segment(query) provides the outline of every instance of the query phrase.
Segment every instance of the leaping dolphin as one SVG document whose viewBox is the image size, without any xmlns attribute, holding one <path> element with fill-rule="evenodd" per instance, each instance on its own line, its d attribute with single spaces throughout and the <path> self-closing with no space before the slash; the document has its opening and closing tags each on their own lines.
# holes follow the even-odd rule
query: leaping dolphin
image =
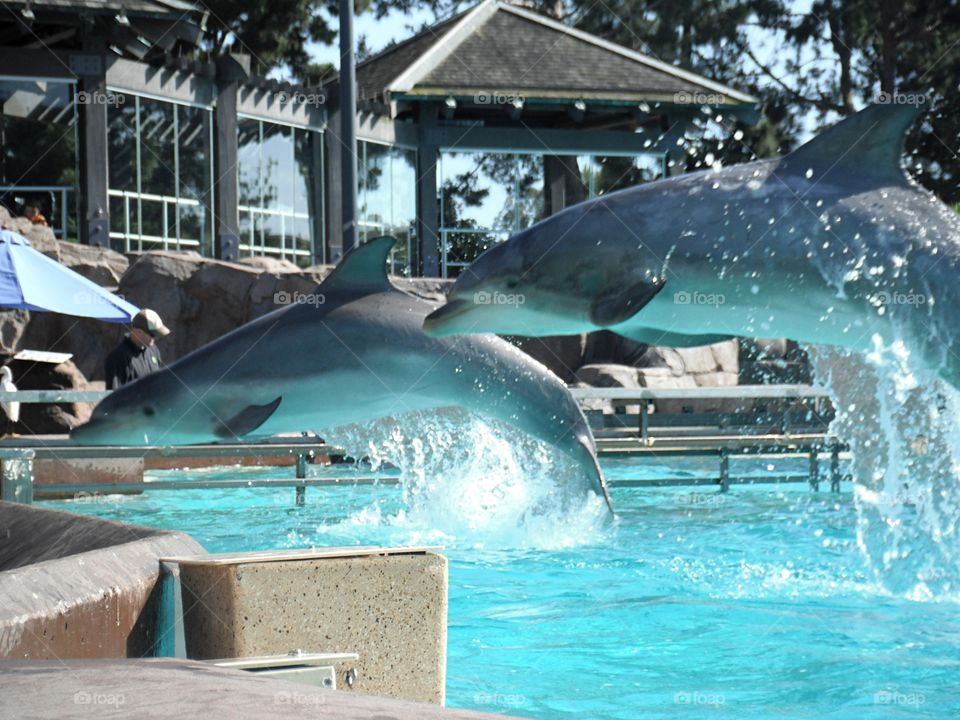
<svg viewBox="0 0 960 720">
<path fill-rule="evenodd" d="M 352 250 L 306 301 L 291 305 L 254 320 L 160 370 L 114 392 L 96 407 L 89 423 L 74 430 L 73 438 L 81 444 L 186 444 L 309 430 L 325 430 L 414 411 L 457 405 L 514 426 L 564 453 L 581 469 L 585 487 L 610 500 L 596 456 L 593 436 L 579 407 L 563 383 L 553 373 L 509 343 L 492 335 L 436 339 L 422 333 L 422 321 L 434 305 L 393 288 L 386 274 L 386 259 L 396 240 L 384 236 Z"/>
<path fill-rule="evenodd" d="M 960 387 L 960 356 L 952 350 L 960 336 L 960 222 L 956 213 L 906 176 L 900 163 L 905 132 L 919 113 L 914 106 L 876 104 L 848 118 L 785 157 L 678 176 L 602 196 L 563 210 L 485 252 L 460 275 L 446 304 L 426 318 L 424 331 L 435 336 L 475 331 L 534 336 L 570 334 L 605 328 L 646 343 L 681 346 L 710 343 L 726 336 L 786 336 L 799 341 L 870 350 L 872 334 L 890 329 L 954 387 Z"/>
</svg>

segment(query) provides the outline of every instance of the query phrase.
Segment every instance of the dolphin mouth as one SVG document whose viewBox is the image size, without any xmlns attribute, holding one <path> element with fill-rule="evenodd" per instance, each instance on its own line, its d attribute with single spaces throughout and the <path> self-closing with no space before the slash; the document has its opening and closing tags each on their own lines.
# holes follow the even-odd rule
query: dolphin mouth
<svg viewBox="0 0 960 720">
<path fill-rule="evenodd" d="M 424 319 L 422 329 L 427 336 L 439 337 L 457 334 L 462 332 L 454 327 L 454 320 L 465 315 L 468 311 L 474 307 L 475 303 L 458 298 L 448 300 L 446 304 L 433 311 Z"/>
</svg>

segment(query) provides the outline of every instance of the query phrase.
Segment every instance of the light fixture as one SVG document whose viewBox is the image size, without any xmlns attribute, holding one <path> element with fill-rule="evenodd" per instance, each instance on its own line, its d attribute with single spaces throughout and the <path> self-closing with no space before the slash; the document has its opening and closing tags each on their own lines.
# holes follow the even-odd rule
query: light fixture
<svg viewBox="0 0 960 720">
<path fill-rule="evenodd" d="M 118 24 L 128 27 L 130 23 L 129 19 L 124 10 L 121 10 L 115 17 Z"/>
<path fill-rule="evenodd" d="M 35 15 L 32 10 L 31 6 L 31 2 L 28 0 L 25 7 L 21 11 L 21 15 L 26 19 L 30 21 L 35 20 Z"/>
</svg>

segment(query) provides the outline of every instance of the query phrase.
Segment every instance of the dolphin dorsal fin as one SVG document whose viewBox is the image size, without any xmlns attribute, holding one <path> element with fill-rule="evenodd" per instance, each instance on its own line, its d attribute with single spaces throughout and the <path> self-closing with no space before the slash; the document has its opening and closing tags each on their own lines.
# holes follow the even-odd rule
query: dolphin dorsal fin
<svg viewBox="0 0 960 720">
<path fill-rule="evenodd" d="M 901 164 L 905 134 L 920 112 L 918 106 L 902 104 L 873 104 L 838 123 L 783 158 L 776 172 L 807 176 L 813 183 L 828 177 L 858 186 L 879 187 L 887 185 L 905 185 L 908 181 Z"/>
<path fill-rule="evenodd" d="M 360 290 L 370 292 L 377 292 L 394 288 L 388 280 L 386 265 L 389 254 L 396 242 L 395 238 L 388 236 L 381 236 L 355 247 L 345 254 L 338 265 L 334 269 L 323 281 L 319 287 L 329 290 Z"/>
</svg>

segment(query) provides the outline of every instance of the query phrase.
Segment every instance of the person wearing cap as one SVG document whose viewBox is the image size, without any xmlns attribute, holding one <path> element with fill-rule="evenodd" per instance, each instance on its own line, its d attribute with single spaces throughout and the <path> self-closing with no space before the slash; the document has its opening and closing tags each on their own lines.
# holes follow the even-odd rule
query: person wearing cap
<svg viewBox="0 0 960 720">
<path fill-rule="evenodd" d="M 130 331 L 106 359 L 105 376 L 107 389 L 116 389 L 158 370 L 162 367 L 161 356 L 155 342 L 156 338 L 168 335 L 170 331 L 163 323 L 159 315 L 151 309 L 143 308 L 133 318 Z"/>
</svg>

